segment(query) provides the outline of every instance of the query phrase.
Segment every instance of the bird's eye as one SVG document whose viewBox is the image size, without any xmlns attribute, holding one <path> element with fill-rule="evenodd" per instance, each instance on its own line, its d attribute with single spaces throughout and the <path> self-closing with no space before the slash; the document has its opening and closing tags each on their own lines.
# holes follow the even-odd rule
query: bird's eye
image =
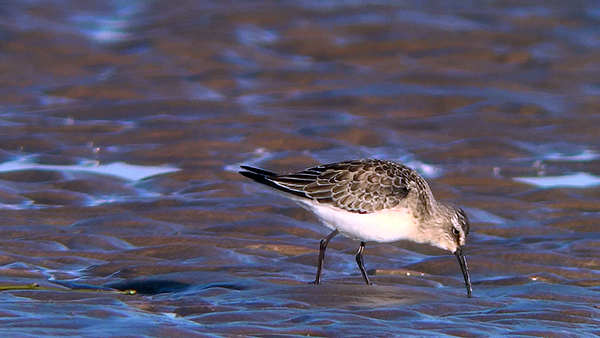
<svg viewBox="0 0 600 338">
<path fill-rule="evenodd" d="M 461 233 L 460 232 L 457 228 L 453 228 L 453 234 L 457 236 Z"/>
</svg>

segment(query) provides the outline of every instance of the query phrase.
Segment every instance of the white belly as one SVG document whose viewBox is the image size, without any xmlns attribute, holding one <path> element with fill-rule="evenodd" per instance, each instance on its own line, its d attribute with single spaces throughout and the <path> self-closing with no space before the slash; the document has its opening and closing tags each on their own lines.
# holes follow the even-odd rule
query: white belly
<svg viewBox="0 0 600 338">
<path fill-rule="evenodd" d="M 326 226 L 333 230 L 338 229 L 343 236 L 363 241 L 388 242 L 392 242 L 404 239 L 420 242 L 418 230 L 415 219 L 408 209 L 404 208 L 391 210 L 386 210 L 368 214 L 361 214 L 348 212 L 340 209 L 310 201 L 299 201 L 315 213 Z"/>
</svg>

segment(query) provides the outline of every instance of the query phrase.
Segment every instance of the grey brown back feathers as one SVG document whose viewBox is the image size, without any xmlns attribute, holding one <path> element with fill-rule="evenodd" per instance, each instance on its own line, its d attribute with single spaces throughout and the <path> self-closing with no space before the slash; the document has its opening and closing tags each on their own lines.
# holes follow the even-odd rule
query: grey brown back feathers
<svg viewBox="0 0 600 338">
<path fill-rule="evenodd" d="M 322 204 L 328 204 L 350 212 L 364 214 L 395 207 L 402 202 L 415 186 L 426 185 L 425 181 L 413 170 L 404 165 L 382 160 L 365 159 L 328 164 L 313 167 L 294 173 L 279 175 L 260 169 L 244 166 L 241 174 L 256 181 L 303 198 L 315 200 Z"/>
</svg>

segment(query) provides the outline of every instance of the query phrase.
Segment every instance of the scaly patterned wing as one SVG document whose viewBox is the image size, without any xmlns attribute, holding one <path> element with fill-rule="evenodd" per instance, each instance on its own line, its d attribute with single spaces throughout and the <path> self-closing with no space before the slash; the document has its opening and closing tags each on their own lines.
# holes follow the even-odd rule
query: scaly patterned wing
<svg viewBox="0 0 600 338">
<path fill-rule="evenodd" d="M 411 169 L 403 165 L 381 160 L 357 160 L 328 164 L 309 168 L 296 173 L 266 177 L 272 186 L 300 197 L 313 199 L 323 204 L 328 204 L 352 212 L 364 214 L 395 207 L 408 195 L 412 181 L 419 175 Z"/>
</svg>

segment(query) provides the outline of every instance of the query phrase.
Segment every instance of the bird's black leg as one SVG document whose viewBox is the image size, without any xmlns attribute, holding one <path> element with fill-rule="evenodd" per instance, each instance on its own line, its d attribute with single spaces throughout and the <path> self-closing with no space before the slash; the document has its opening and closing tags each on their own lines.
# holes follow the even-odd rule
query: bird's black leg
<svg viewBox="0 0 600 338">
<path fill-rule="evenodd" d="M 326 237 L 320 241 L 320 250 L 318 263 L 316 276 L 314 281 L 309 283 L 310 284 L 320 284 L 321 282 L 321 276 L 325 255 L 325 251 L 330 240 L 336 236 L 340 232 L 336 229 Z"/>
<path fill-rule="evenodd" d="M 363 257 L 363 253 L 365 246 L 365 242 L 361 241 L 356 257 L 356 261 L 363 277 L 366 284 L 368 285 L 372 285 L 368 277 L 366 270 L 364 266 Z"/>
</svg>

